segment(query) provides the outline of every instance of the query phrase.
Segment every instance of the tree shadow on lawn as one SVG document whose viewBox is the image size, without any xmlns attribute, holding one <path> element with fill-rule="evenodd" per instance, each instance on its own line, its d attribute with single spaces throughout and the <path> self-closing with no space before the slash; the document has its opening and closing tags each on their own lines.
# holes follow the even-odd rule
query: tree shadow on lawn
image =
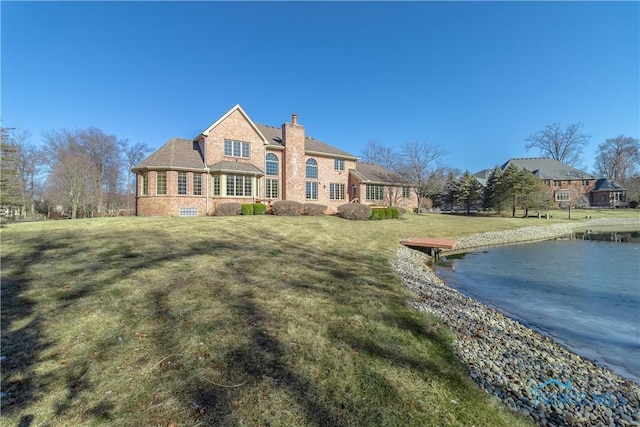
<svg viewBox="0 0 640 427">
<path fill-rule="evenodd" d="M 50 344 L 43 339 L 42 332 L 44 317 L 39 314 L 22 326 L 14 329 L 14 324 L 20 324 L 35 315 L 35 302 L 23 296 L 32 286 L 30 275 L 30 266 L 44 262 L 46 252 L 67 249 L 67 244 L 46 239 L 39 238 L 34 240 L 34 246 L 28 254 L 19 256 L 11 254 L 2 256 L 1 307 L 2 314 L 0 324 L 2 344 L 2 378 L 1 388 L 3 393 L 1 409 L 2 413 L 9 414 L 20 411 L 36 398 L 36 391 L 39 387 L 39 378 L 33 371 L 33 365 L 38 360 L 39 356 Z M 26 423 L 30 423 L 31 415 L 23 416 Z"/>
<path fill-rule="evenodd" d="M 414 335 L 436 342 L 442 338 L 419 321 L 403 313 L 402 305 L 407 310 L 404 294 L 396 289 L 388 260 L 375 255 L 351 254 L 348 250 L 331 248 L 310 250 L 303 244 L 288 243 L 284 247 L 279 233 L 261 230 L 258 244 L 253 236 L 240 232 L 228 231 L 217 239 L 207 235 L 191 240 L 188 244 L 177 244 L 171 234 L 156 230 L 130 232 L 126 237 L 127 241 L 137 242 L 152 241 L 156 245 L 150 251 L 126 245 L 105 255 L 98 255 L 95 242 L 114 240 L 113 232 L 95 233 L 88 237 L 72 235 L 73 242 L 63 243 L 55 233 L 32 239 L 33 249 L 28 256 L 20 258 L 11 255 L 3 258 L 4 267 L 9 267 L 6 277 L 3 271 L 2 309 L 3 350 L 8 358 L 2 365 L 3 377 L 2 389 L 9 395 L 2 399 L 2 412 L 9 415 L 24 412 L 37 398 L 35 394 L 49 391 L 51 381 L 34 373 L 32 367 L 46 348 L 56 343 L 44 343 L 42 337 L 43 322 L 50 316 L 46 313 L 38 313 L 33 301 L 21 296 L 35 286 L 44 292 L 57 293 L 58 303 L 56 309 L 73 310 L 75 305 L 142 269 L 160 268 L 171 262 L 186 260 L 198 255 L 237 255 L 240 262 L 217 267 L 211 274 L 223 273 L 235 276 L 238 282 L 248 284 L 246 292 L 221 299 L 246 318 L 248 343 L 228 351 L 227 360 L 243 377 L 248 377 L 247 388 L 269 374 L 282 387 L 286 387 L 304 411 L 310 423 L 335 426 L 343 424 L 331 407 L 368 405 L 355 402 L 322 402 L 320 388 L 285 363 L 282 343 L 266 329 L 273 320 L 263 306 L 262 296 L 257 296 L 249 286 L 259 286 L 262 274 L 259 262 L 265 251 L 284 267 L 302 271 L 296 278 L 278 277 L 277 297 L 289 292 L 308 293 L 326 298 L 349 314 L 359 310 L 361 305 L 379 304 L 379 311 L 374 320 L 395 328 L 408 328 Z M 212 423 L 227 419 L 232 411 L 231 403 L 240 396 L 242 390 L 219 387 L 202 380 L 183 389 L 171 391 L 187 408 L 194 404 L 206 409 L 206 419 Z M 349 332 L 341 338 L 335 338 L 342 325 L 334 324 L 328 328 L 329 339 L 356 346 L 392 364 L 398 363 L 436 375 L 448 375 L 434 366 Z M 177 348 L 178 342 L 175 332 L 178 320 L 171 316 L 167 298 L 171 289 L 156 289 L 150 294 L 152 310 L 165 313 L 165 324 L 156 334 L 157 354 L 166 354 L 166 349 Z M 50 372 L 45 375 L 66 379 L 66 396 L 56 409 L 60 414 L 74 410 L 74 402 L 83 390 L 91 390 L 90 376 L 61 367 L 58 372 Z M 63 272 L 53 269 L 47 284 L 31 283 L 30 266 L 55 260 L 42 258 L 45 252 L 52 252 L 56 258 L 70 261 L 70 267 Z M 93 278 L 60 292 L 57 285 L 85 266 L 72 262 L 79 254 L 94 253 L 96 259 L 92 268 Z M 113 419 L 113 403 L 102 399 L 95 408 L 86 412 L 86 416 L 108 420 Z M 35 318 L 25 326 L 10 332 L 11 325 L 36 314 Z M 28 355 L 16 364 L 13 356 L 22 352 Z M 108 354 L 100 354 L 97 358 L 106 359 Z M 14 381 L 17 377 L 28 379 L 20 382 Z M 264 252 L 256 257 L 254 251 Z"/>
<path fill-rule="evenodd" d="M 24 412 L 45 393 L 62 394 L 63 390 L 51 388 L 61 380 L 67 385 L 63 397 L 56 405 L 55 412 L 59 415 L 74 410 L 74 401 L 84 393 L 91 390 L 90 376 L 77 371 L 77 365 L 85 373 L 85 362 L 66 364 L 44 374 L 35 374 L 34 365 L 41 362 L 43 351 L 57 344 L 43 336 L 47 321 L 59 313 L 75 310 L 80 301 L 95 298 L 96 292 L 101 292 L 143 268 L 151 269 L 169 262 L 194 256 L 192 247 L 174 251 L 160 249 L 171 247 L 171 239 L 160 231 L 136 232 L 126 237 L 134 241 L 156 240 L 161 242 L 156 252 L 142 254 L 131 248 L 114 252 L 106 256 L 96 255 L 89 275 L 80 283 L 66 285 L 76 276 L 86 271 L 87 265 L 78 260 L 87 258 L 87 254 L 99 253 L 101 247 L 99 242 L 114 240 L 113 233 L 104 232 L 85 236 L 67 232 L 53 232 L 22 240 L 18 246 L 30 248 L 27 254 L 13 254 L 8 250 L 3 250 L 2 262 L 2 315 L 1 319 L 2 339 L 2 356 L 7 357 L 2 362 L 2 416 L 12 416 Z M 112 404 L 104 401 L 87 413 L 103 419 L 110 419 Z M 44 279 L 34 280 L 36 266 L 43 269 L 43 265 L 51 265 L 45 284 Z M 236 249 L 235 245 L 213 242 L 213 247 L 222 250 Z M 11 246 L 9 237 L 6 233 L 3 237 L 3 249 Z M 28 298 L 24 294 L 38 290 L 38 297 Z M 35 418 L 31 415 L 21 417 L 29 425 Z M 15 328 L 15 324 L 20 324 L 33 317 L 26 325 Z M 50 359 L 62 357 L 56 353 Z M 43 304 L 54 306 L 47 309 Z M 96 359 L 105 357 L 97 354 Z M 211 241 L 207 248 L 211 250 Z"/>
<path fill-rule="evenodd" d="M 226 377 L 244 379 L 236 386 L 219 385 L 203 380 L 190 385 L 184 392 L 195 404 L 195 408 L 202 408 L 201 419 L 208 425 L 218 425 L 238 422 L 234 414 L 237 403 L 245 392 L 267 380 L 271 382 L 274 387 L 287 389 L 289 394 L 298 404 L 304 413 L 308 423 L 313 425 L 338 427 L 344 425 L 322 401 L 320 392 L 312 382 L 288 366 L 286 362 L 281 342 L 267 331 L 269 320 L 255 302 L 250 291 L 236 299 L 229 301 L 231 307 L 240 311 L 247 322 L 248 328 L 247 333 L 249 341 L 240 340 L 236 347 L 228 350 L 225 356 Z M 277 411 L 282 408 L 276 406 L 271 409 Z"/>
</svg>

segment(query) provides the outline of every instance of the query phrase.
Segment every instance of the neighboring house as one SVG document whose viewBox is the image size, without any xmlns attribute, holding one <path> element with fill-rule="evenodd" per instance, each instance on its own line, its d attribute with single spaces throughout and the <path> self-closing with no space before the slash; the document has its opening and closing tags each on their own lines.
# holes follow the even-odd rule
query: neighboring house
<svg viewBox="0 0 640 427">
<path fill-rule="evenodd" d="M 563 205 L 570 201 L 574 205 L 582 204 L 582 200 L 586 202 L 586 198 L 595 185 L 596 178 L 587 173 L 554 159 L 544 158 L 514 158 L 509 160 L 500 167 L 504 170 L 511 164 L 521 169 L 523 168 L 530 171 L 543 182 L 556 207 Z"/>
<path fill-rule="evenodd" d="M 267 204 L 279 200 L 291 200 L 303 203 L 326 204 L 328 213 L 335 212 L 339 205 L 346 203 L 382 204 L 384 198 L 380 197 L 374 186 L 393 187 L 395 182 L 378 181 L 360 172 L 362 166 L 353 155 L 305 135 L 305 127 L 297 123 L 297 115 L 293 114 L 291 123 L 285 123 L 279 128 L 254 123 L 240 106 L 236 105 L 192 140 L 173 138 L 131 170 L 137 174 L 136 213 L 142 216 L 192 216 L 213 214 L 217 205 L 230 202 L 243 203 L 263 202 Z M 414 202 L 416 197 L 406 190 L 404 204 Z"/>
<path fill-rule="evenodd" d="M 512 164 L 520 169 L 524 168 L 532 172 L 544 184 L 556 207 L 570 202 L 574 205 L 588 204 L 594 207 L 611 207 L 626 206 L 626 189 L 607 179 L 598 179 L 587 173 L 553 159 L 543 158 L 514 158 L 509 160 L 500 167 L 504 170 Z M 492 169 L 485 169 L 473 175 L 485 186 Z"/>
<path fill-rule="evenodd" d="M 626 198 L 627 189 L 606 178 L 602 178 L 597 180 L 594 187 L 589 194 L 589 200 L 592 207 L 626 207 L 628 204 Z"/>
</svg>

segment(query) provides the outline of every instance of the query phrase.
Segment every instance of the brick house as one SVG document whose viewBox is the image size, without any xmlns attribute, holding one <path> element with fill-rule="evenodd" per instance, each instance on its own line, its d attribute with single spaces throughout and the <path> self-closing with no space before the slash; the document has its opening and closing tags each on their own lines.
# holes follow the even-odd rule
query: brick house
<svg viewBox="0 0 640 427">
<path fill-rule="evenodd" d="M 606 178 L 602 178 L 597 180 L 592 190 L 589 194 L 589 198 L 591 206 L 596 207 L 607 207 L 611 208 L 618 207 L 624 207 L 629 206 L 626 197 L 627 190 L 620 185 Z"/>
<path fill-rule="evenodd" d="M 549 195 L 551 196 L 555 206 L 558 207 L 571 201 L 572 205 L 578 205 L 583 203 L 588 206 L 588 196 L 594 187 L 596 182 L 596 178 L 587 173 L 554 159 L 546 158 L 512 158 L 500 167 L 504 170 L 511 164 L 521 169 L 523 168 L 531 172 L 542 181 Z"/>
<path fill-rule="evenodd" d="M 131 170 L 137 175 L 136 198 L 136 214 L 142 216 L 192 216 L 213 214 L 219 204 L 231 202 L 242 203 L 261 202 L 267 204 L 279 200 L 291 200 L 303 203 L 315 203 L 327 206 L 327 213 L 333 213 L 339 205 L 347 203 L 385 204 L 386 195 L 401 193 L 401 197 L 393 199 L 396 205 L 411 206 L 416 204 L 416 198 L 406 185 L 399 185 L 396 179 L 389 181 L 382 178 L 394 176 L 378 166 L 359 163 L 357 157 L 306 135 L 304 127 L 297 122 L 297 116 L 293 113 L 291 123 L 285 123 L 279 128 L 254 123 L 240 106 L 236 105 L 192 140 L 173 138 Z"/>
</svg>

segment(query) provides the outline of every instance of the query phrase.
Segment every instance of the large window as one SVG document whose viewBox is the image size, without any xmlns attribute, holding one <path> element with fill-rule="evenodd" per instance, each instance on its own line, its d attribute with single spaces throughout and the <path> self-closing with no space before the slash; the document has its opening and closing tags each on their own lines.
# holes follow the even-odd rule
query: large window
<svg viewBox="0 0 640 427">
<path fill-rule="evenodd" d="M 556 191 L 555 194 L 555 201 L 569 201 L 571 193 L 568 191 Z"/>
<path fill-rule="evenodd" d="M 367 184 L 366 187 L 366 200 L 383 200 L 384 196 L 384 187 L 381 185 Z"/>
<path fill-rule="evenodd" d="M 317 179 L 318 177 L 318 167 L 317 163 L 315 159 L 308 159 L 306 162 L 306 178 L 311 179 Z"/>
<path fill-rule="evenodd" d="M 279 168 L 278 159 L 276 155 L 272 153 L 270 153 L 266 155 L 266 175 L 271 176 L 278 176 L 278 170 Z"/>
<path fill-rule="evenodd" d="M 345 167 L 344 159 L 334 159 L 334 170 L 339 171 L 344 171 Z"/>
<path fill-rule="evenodd" d="M 159 171 L 157 172 L 156 173 L 156 194 L 159 195 L 166 195 L 167 191 L 166 171 Z"/>
<path fill-rule="evenodd" d="M 306 184 L 306 199 L 309 200 L 317 200 L 318 196 L 318 183 L 314 181 L 307 181 Z"/>
<path fill-rule="evenodd" d="M 177 188 L 179 196 L 180 195 L 186 195 L 187 193 L 187 173 L 183 171 L 179 171 L 178 174 Z"/>
<path fill-rule="evenodd" d="M 144 196 L 148 195 L 148 176 L 145 172 L 145 174 L 141 175 L 142 183 L 142 195 L 144 195 Z"/>
<path fill-rule="evenodd" d="M 226 175 L 226 196 L 241 196 L 248 197 L 252 196 L 252 177 L 248 176 L 240 175 Z"/>
<path fill-rule="evenodd" d="M 193 195 L 202 195 L 202 175 L 199 173 L 194 173 L 193 176 Z"/>
<path fill-rule="evenodd" d="M 345 184 L 337 184 L 331 183 L 330 186 L 330 199 L 333 200 L 344 200 L 345 198 Z"/>
<path fill-rule="evenodd" d="M 230 140 L 224 140 L 224 155 L 227 156 L 236 157 L 249 158 L 249 143 L 245 142 L 236 141 Z"/>
<path fill-rule="evenodd" d="M 265 197 L 268 199 L 277 199 L 278 197 L 278 180 L 274 179 L 266 179 L 265 184 Z"/>
<path fill-rule="evenodd" d="M 219 176 L 213 176 L 213 195 L 216 196 L 220 196 L 221 194 L 221 177 Z"/>
</svg>

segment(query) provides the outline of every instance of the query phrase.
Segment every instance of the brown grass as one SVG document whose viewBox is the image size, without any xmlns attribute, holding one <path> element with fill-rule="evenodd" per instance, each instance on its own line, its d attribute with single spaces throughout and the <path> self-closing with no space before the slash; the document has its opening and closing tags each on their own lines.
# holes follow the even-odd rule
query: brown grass
<svg viewBox="0 0 640 427">
<path fill-rule="evenodd" d="M 423 236 L 453 238 L 470 233 L 531 225 L 542 220 L 431 215 L 409 215 L 399 220 L 354 222 L 332 217 L 293 217 L 121 218 L 12 224 L 2 229 L 2 356 L 2 425 L 11 425 L 189 425 L 528 425 L 522 418 L 511 413 L 476 387 L 450 349 L 451 336 L 435 319 L 407 308 L 408 295 L 389 265 L 402 238 Z"/>
</svg>

